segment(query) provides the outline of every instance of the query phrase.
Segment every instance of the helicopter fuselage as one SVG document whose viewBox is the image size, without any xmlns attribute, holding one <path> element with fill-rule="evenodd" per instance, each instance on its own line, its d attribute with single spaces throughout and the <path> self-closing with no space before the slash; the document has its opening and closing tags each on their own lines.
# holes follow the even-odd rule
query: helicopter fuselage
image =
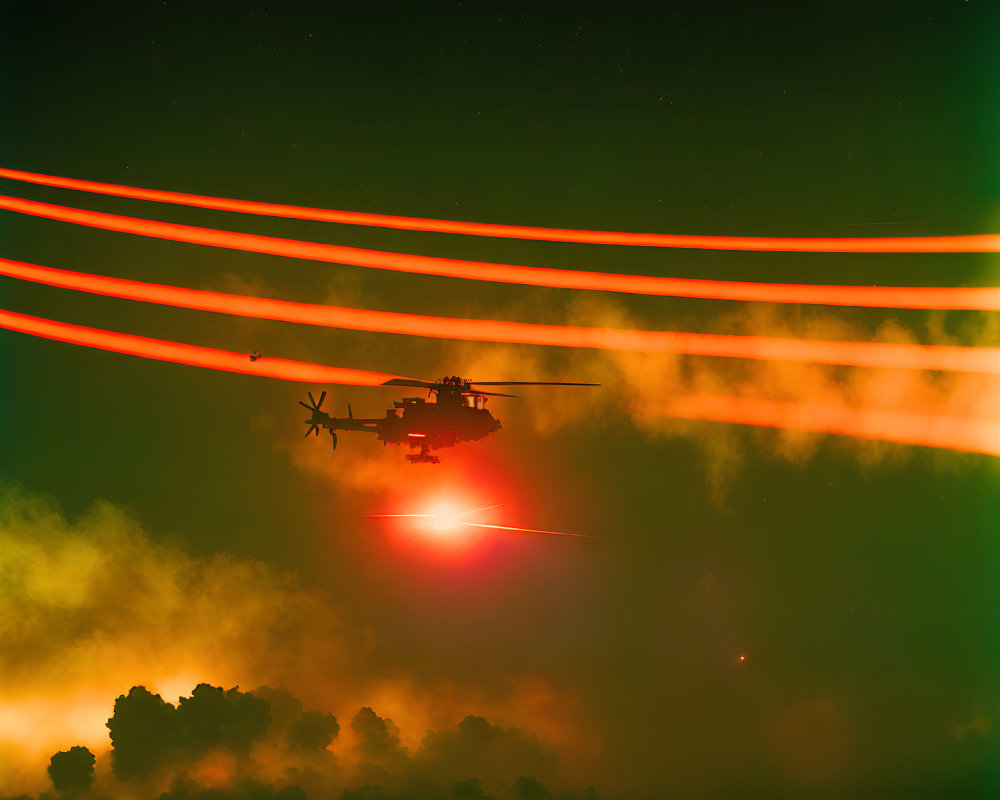
<svg viewBox="0 0 1000 800">
<path fill-rule="evenodd" d="M 381 386 L 403 386 L 427 389 L 433 403 L 417 396 L 395 402 L 382 418 L 355 418 L 349 405 L 347 418 L 332 417 L 320 409 L 326 396 L 325 390 L 317 403 L 310 391 L 308 403 L 300 401 L 300 405 L 311 412 L 306 437 L 322 428 L 329 430 L 335 450 L 337 446 L 337 431 L 352 431 L 374 433 L 383 444 L 406 445 L 418 451 L 405 457 L 412 462 L 438 463 L 438 457 L 431 454 L 432 450 L 453 446 L 462 442 L 478 441 L 501 429 L 501 424 L 485 407 L 489 397 L 516 397 L 491 390 L 493 386 L 595 386 L 599 384 L 526 381 L 499 381 L 474 382 L 453 375 L 433 382 L 406 378 L 395 378 L 384 382 Z M 480 389 L 475 386 L 490 386 L 490 391 Z"/>
<path fill-rule="evenodd" d="M 355 431 L 375 434 L 384 444 L 407 445 L 412 449 L 420 449 L 420 454 L 407 457 L 412 461 L 436 462 L 438 458 L 429 455 L 429 451 L 453 446 L 463 442 L 479 441 L 501 429 L 501 424 L 485 407 L 484 397 L 471 397 L 441 392 L 436 402 L 428 402 L 422 398 L 406 398 L 395 402 L 382 418 L 356 418 L 350 412 L 348 418 L 336 418 L 316 409 L 311 423 L 329 430 L 332 434 L 337 431 Z"/>
</svg>

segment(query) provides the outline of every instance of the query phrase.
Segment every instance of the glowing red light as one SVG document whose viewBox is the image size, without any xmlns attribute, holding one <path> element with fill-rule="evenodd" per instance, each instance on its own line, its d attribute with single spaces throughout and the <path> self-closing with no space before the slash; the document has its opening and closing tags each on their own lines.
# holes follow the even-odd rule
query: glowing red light
<svg viewBox="0 0 1000 800">
<path fill-rule="evenodd" d="M 377 386 L 396 376 L 383 373 L 328 366 L 279 358 L 263 357 L 252 361 L 247 354 L 81 326 L 21 314 L 0 309 L 0 328 L 16 331 L 43 338 L 152 359 L 223 371 L 303 382 L 366 386 Z"/>
<path fill-rule="evenodd" d="M 759 283 L 622 274 L 482 262 L 372 250 L 177 224 L 78 209 L 0 195 L 0 208 L 90 227 L 162 239 L 295 258 L 401 272 L 524 285 L 655 295 L 766 302 L 805 303 L 867 307 L 1000 310 L 999 290 L 994 287 L 897 287 Z M 929 237 L 924 239 L 803 240 L 817 243 L 813 251 L 848 252 L 1000 252 L 1000 235 L 967 237 Z M 715 247 L 715 249 L 739 249 L 810 250 L 809 246 L 762 247 L 767 240 L 756 240 L 761 247 Z M 853 240 L 854 248 L 834 249 Z"/>
<path fill-rule="evenodd" d="M 431 527 L 436 531 L 453 531 L 463 524 L 461 517 L 463 512 L 456 511 L 449 504 L 441 504 L 434 509 L 429 516 Z"/>
<path fill-rule="evenodd" d="M 277 320 L 337 328 L 448 339 L 486 341 L 552 346 L 667 353 L 734 358 L 786 360 L 878 368 L 882 367 L 1000 374 L 1000 348 L 857 341 L 834 341 L 791 338 L 549 325 L 499 320 L 464 319 L 311 304 L 183 288 L 88 274 L 0 258 L 0 274 L 53 286 L 140 301 L 247 317 Z M 1000 311 L 1000 288 L 976 290 L 990 293 Z M 988 304 L 984 294 L 981 308 Z"/>
<path fill-rule="evenodd" d="M 1000 423 L 938 414 L 921 414 L 888 410 L 850 408 L 813 403 L 790 403 L 753 398 L 703 395 L 673 396 L 662 405 L 643 410 L 681 418 L 838 434 L 872 439 L 1000 456 Z M 246 354 L 80 326 L 30 316 L 0 309 L 0 327 L 44 338 L 153 359 L 219 370 L 301 382 L 375 386 L 401 376 L 267 357 L 252 361 Z M 470 522 L 462 522 L 467 526 L 574 536 L 581 535 Z M 427 516 L 404 514 L 383 516 Z"/>
<path fill-rule="evenodd" d="M 0 168 L 0 177 L 26 182 L 122 197 L 268 216 L 410 230 L 533 240 L 677 248 L 764 251 L 883 253 L 890 252 L 1000 252 L 1000 235 L 969 235 L 922 237 L 849 237 L 833 238 L 688 235 L 549 228 L 543 227 L 433 219 L 305 207 L 207 196 L 134 187 Z"/>
</svg>

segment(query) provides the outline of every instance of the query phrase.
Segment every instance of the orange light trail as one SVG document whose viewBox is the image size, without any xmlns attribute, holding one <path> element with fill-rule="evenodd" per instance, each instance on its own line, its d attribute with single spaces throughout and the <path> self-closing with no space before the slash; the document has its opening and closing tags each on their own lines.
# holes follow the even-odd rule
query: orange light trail
<svg viewBox="0 0 1000 800">
<path fill-rule="evenodd" d="M 852 408 L 828 404 L 780 402 L 755 398 L 705 395 L 674 396 L 660 407 L 647 409 L 677 418 L 712 421 L 743 425 L 799 430 L 823 434 L 834 434 L 913 445 L 1000 456 L 1000 423 L 943 415 L 886 410 Z"/>
<path fill-rule="evenodd" d="M 43 284 L 119 298 L 232 315 L 362 331 L 435 338 L 609 350 L 651 352 L 734 358 L 782 360 L 879 368 L 899 368 L 1000 374 L 1000 348 L 851 341 L 832 341 L 770 337 L 549 325 L 497 320 L 464 319 L 311 304 L 183 288 L 82 273 L 0 258 L 0 274 Z"/>
<path fill-rule="evenodd" d="M 530 286 L 723 300 L 813 304 L 844 306 L 956 310 L 1000 310 L 1000 287 L 890 287 L 760 283 L 634 275 L 491 263 L 382 251 L 295 240 L 156 221 L 66 207 L 0 195 L 0 209 L 91 227 L 155 238 L 300 259 L 417 274 Z"/>
<path fill-rule="evenodd" d="M 398 377 L 390 374 L 330 366 L 284 359 L 263 357 L 251 362 L 247 354 L 151 338 L 75 325 L 26 315 L 0 309 L 0 328 L 19 332 L 47 339 L 151 359 L 222 371 L 308 383 L 377 386 Z"/>
<path fill-rule="evenodd" d="M 446 220 L 316 208 L 208 196 L 142 188 L 55 176 L 0 167 L 0 177 L 23 182 L 127 198 L 266 216 L 418 231 L 560 242 L 717 250 L 849 253 L 943 253 L 1000 252 L 1000 234 L 921 237 L 771 237 L 684 235 L 569 229 Z"/>
</svg>

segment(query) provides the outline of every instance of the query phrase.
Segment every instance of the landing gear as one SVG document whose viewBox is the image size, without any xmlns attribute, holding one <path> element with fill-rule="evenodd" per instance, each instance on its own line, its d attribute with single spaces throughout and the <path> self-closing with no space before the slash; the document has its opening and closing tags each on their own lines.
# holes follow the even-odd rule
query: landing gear
<svg viewBox="0 0 1000 800">
<path fill-rule="evenodd" d="M 429 449 L 426 445 L 421 448 L 419 453 L 410 454 L 404 457 L 411 463 L 431 463 L 433 464 L 440 463 L 440 458 L 430 453 Z"/>
</svg>

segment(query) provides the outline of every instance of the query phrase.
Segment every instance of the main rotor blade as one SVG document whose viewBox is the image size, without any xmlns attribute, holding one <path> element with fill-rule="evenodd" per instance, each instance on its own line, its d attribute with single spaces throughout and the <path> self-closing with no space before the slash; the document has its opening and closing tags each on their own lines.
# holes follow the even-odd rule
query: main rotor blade
<svg viewBox="0 0 1000 800">
<path fill-rule="evenodd" d="M 542 386 L 587 386 L 591 387 L 602 386 L 598 383 L 560 382 L 550 382 L 546 381 L 542 382 L 532 381 L 508 381 L 504 382 L 494 381 L 469 381 L 468 383 L 472 385 L 501 386 L 529 386 L 533 385 Z"/>
<path fill-rule="evenodd" d="M 423 388 L 432 389 L 437 388 L 437 383 L 430 381 L 424 381 L 409 379 L 393 379 L 380 384 L 383 386 L 402 386 Z"/>
<path fill-rule="evenodd" d="M 313 408 L 317 408 L 318 407 L 314 398 L 311 392 L 307 392 L 308 396 Z"/>
<path fill-rule="evenodd" d="M 319 431 L 318 427 L 315 425 L 311 425 L 311 426 L 307 431 L 304 438 L 306 438 L 315 431 L 318 436 Z"/>
<path fill-rule="evenodd" d="M 319 400 L 317 404 L 317 408 L 321 407 L 327 395 L 327 391 L 323 391 Z"/>
<path fill-rule="evenodd" d="M 474 389 L 468 392 L 462 393 L 464 394 L 499 397 L 514 398 L 518 397 L 517 395 L 505 394 L 496 392 L 492 392 L 480 391 Z"/>
<path fill-rule="evenodd" d="M 300 405 L 311 411 L 317 410 L 313 407 L 302 401 L 298 401 Z"/>
</svg>

